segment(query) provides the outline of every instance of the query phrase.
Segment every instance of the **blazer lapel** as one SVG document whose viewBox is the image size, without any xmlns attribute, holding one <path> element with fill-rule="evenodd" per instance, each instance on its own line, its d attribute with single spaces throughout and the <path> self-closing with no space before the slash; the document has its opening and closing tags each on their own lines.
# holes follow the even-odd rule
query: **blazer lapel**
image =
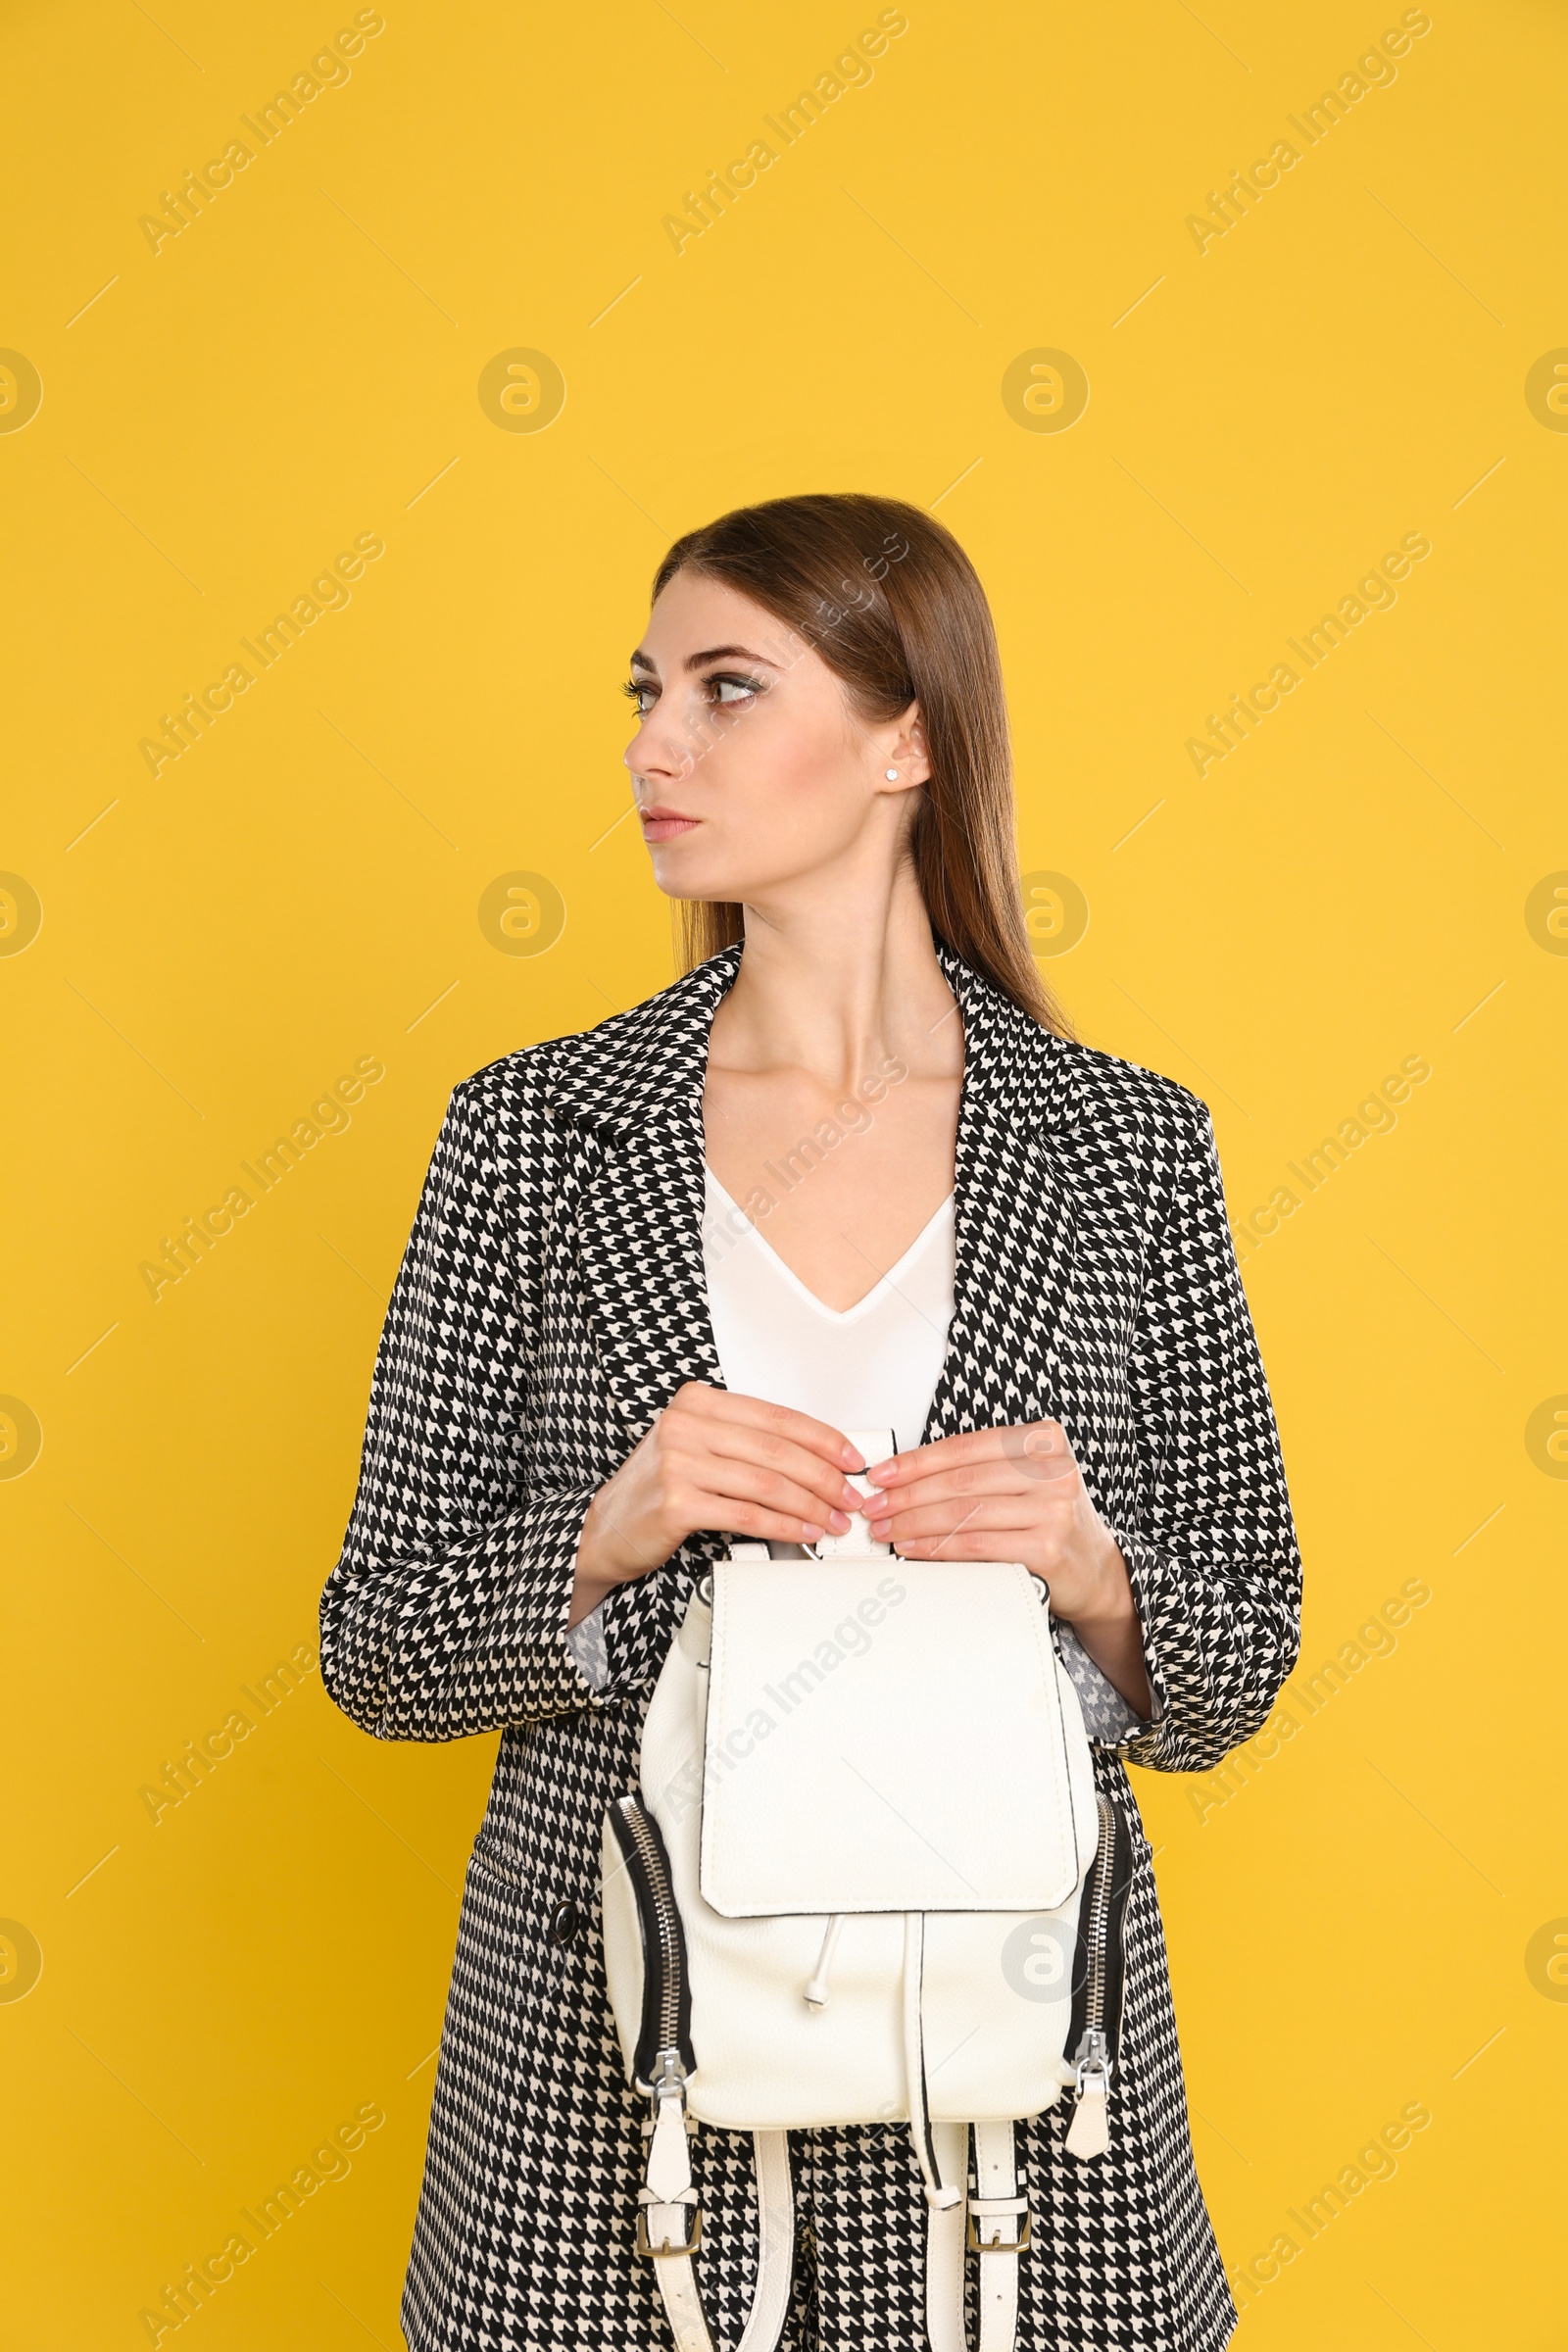
<svg viewBox="0 0 1568 2352">
<path fill-rule="evenodd" d="M 577 1131 L 574 1170 L 576 1246 L 587 1309 L 607 1381 L 635 1438 L 641 1436 L 683 1383 L 693 1379 L 723 1386 L 708 1306 L 702 1237 L 705 1151 L 702 1102 L 711 1017 L 739 968 L 740 949 L 723 952 L 661 994 L 571 1043 L 550 1089 L 552 1114 Z"/>
<path fill-rule="evenodd" d="M 924 1433 L 926 1442 L 975 1429 L 1059 1417 L 1056 1352 L 1069 1311 L 1077 1256 L 1078 1215 L 1071 1177 L 1074 1132 L 1069 1123 L 1062 1045 L 947 949 L 939 946 L 939 958 L 959 1002 L 966 1041 L 956 1155 L 955 1307 L 944 1361 Z"/>
</svg>

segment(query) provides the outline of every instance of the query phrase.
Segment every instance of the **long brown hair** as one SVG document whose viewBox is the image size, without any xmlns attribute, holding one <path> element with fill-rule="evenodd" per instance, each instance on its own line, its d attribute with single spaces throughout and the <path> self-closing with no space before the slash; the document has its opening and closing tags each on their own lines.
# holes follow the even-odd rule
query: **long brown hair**
<svg viewBox="0 0 1568 2352">
<path fill-rule="evenodd" d="M 1071 1039 L 1073 1028 L 1037 972 L 1026 931 L 1017 867 L 1009 735 L 999 653 L 989 605 L 974 567 L 951 533 L 922 510 L 897 500 L 861 494 L 807 494 L 737 509 L 677 540 L 660 565 L 652 588 L 655 601 L 676 573 L 688 568 L 734 587 L 795 630 L 846 683 L 854 710 L 868 724 L 887 723 L 918 698 L 931 775 L 921 794 L 908 847 L 933 931 L 960 957 L 1052 1033 Z M 743 908 L 733 902 L 678 902 L 682 962 L 687 970 L 743 937 Z"/>
</svg>

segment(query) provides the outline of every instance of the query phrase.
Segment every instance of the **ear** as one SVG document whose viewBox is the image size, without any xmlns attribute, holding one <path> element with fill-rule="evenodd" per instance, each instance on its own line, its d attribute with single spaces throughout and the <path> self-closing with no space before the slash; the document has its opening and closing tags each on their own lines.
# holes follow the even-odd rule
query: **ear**
<svg viewBox="0 0 1568 2352">
<path fill-rule="evenodd" d="M 879 787 L 891 793 L 908 790 L 928 782 L 931 773 L 926 748 L 925 733 L 918 701 L 913 701 L 877 740 L 878 775 Z M 896 781 L 887 777 L 887 769 L 897 769 Z"/>
</svg>

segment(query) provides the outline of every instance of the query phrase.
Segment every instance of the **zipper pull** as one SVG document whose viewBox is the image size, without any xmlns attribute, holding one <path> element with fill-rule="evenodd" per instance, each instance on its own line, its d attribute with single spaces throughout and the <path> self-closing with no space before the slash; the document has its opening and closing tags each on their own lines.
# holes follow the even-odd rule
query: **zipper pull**
<svg viewBox="0 0 1568 2352">
<path fill-rule="evenodd" d="M 1075 2107 L 1064 2144 L 1067 2152 L 1082 2162 L 1108 2152 L 1108 2091 L 1110 2064 L 1105 2034 L 1092 2030 L 1085 2033 L 1075 2055 Z"/>
<path fill-rule="evenodd" d="M 666 2106 L 678 2112 L 687 2136 L 695 2136 L 700 2129 L 696 2120 L 689 2112 L 687 2094 L 688 2076 L 675 2049 L 662 2049 L 658 2054 L 658 2068 L 652 2083 L 651 2120 L 643 2121 L 642 2132 L 644 2138 L 653 2138 L 658 2133 Z"/>
</svg>

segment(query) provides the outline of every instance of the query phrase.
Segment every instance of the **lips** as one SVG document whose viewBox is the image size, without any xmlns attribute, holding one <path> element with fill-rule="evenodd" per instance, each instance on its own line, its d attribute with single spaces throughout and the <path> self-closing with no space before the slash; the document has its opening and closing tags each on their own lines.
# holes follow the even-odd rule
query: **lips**
<svg viewBox="0 0 1568 2352">
<path fill-rule="evenodd" d="M 695 829 L 700 820 L 687 817 L 672 809 L 660 805 L 638 810 L 645 841 L 660 842 L 671 839 Z"/>
</svg>

